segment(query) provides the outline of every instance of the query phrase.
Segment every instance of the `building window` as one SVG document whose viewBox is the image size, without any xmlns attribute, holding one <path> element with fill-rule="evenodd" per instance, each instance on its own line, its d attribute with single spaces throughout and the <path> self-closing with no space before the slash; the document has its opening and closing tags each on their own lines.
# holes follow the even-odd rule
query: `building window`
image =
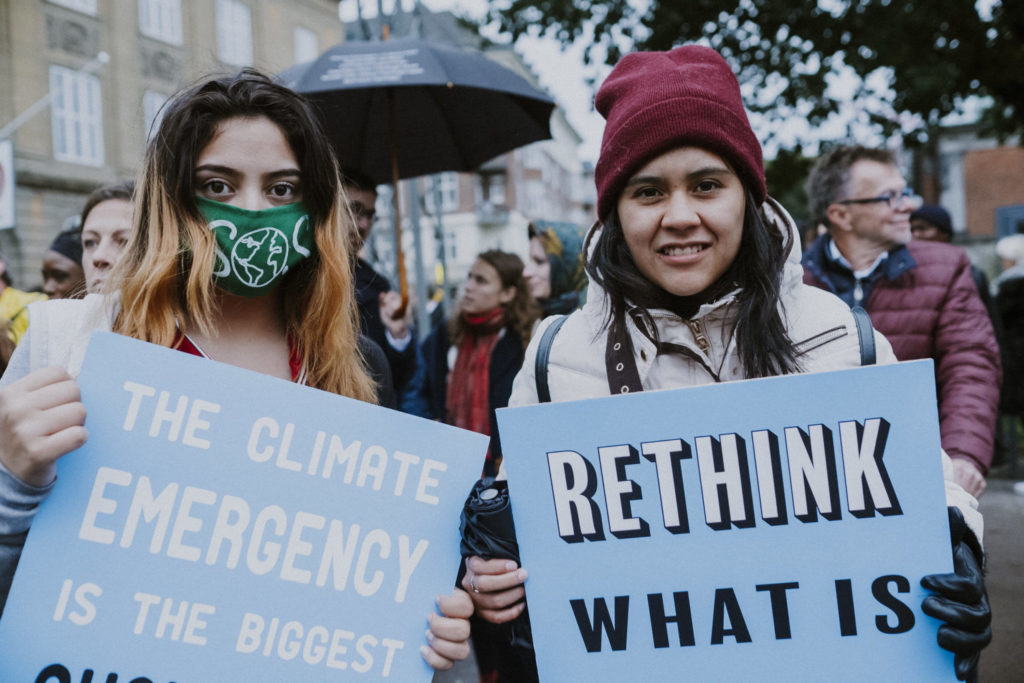
<svg viewBox="0 0 1024 683">
<path fill-rule="evenodd" d="M 54 154 L 56 160 L 96 166 L 102 165 L 105 159 L 102 123 L 102 111 L 100 82 L 98 77 L 57 66 L 51 66 L 49 71 L 52 115 L 52 127 Z"/>
<path fill-rule="evenodd" d="M 175 45 L 182 45 L 182 24 L 180 0 L 139 0 L 139 25 L 140 31 L 143 35 Z"/>
<path fill-rule="evenodd" d="M 151 139 L 158 129 L 164 113 L 162 107 L 169 97 L 165 94 L 153 91 L 146 91 L 143 95 L 142 101 L 143 109 L 143 117 L 147 140 Z"/>
<path fill-rule="evenodd" d="M 427 183 L 427 192 L 426 203 L 430 211 L 435 212 L 439 208 L 441 213 L 456 212 L 459 207 L 459 174 L 455 172 L 446 172 L 430 176 Z"/>
<path fill-rule="evenodd" d="M 293 55 L 295 63 L 302 63 L 312 61 L 319 55 L 318 38 L 314 32 L 308 29 L 301 27 L 296 27 L 293 32 L 294 46 L 294 53 Z"/>
<path fill-rule="evenodd" d="M 51 3 L 69 8 L 90 15 L 95 15 L 97 10 L 97 4 L 96 0 L 50 0 Z"/>
<path fill-rule="evenodd" d="M 444 246 L 446 259 L 449 265 L 454 262 L 457 262 L 458 256 L 457 241 L 457 232 L 453 229 L 446 229 L 444 237 Z"/>
<path fill-rule="evenodd" d="M 252 64 L 253 58 L 252 24 L 250 7 L 237 0 L 217 0 L 216 9 L 217 45 L 218 58 L 224 63 L 236 66 L 247 66 Z"/>
<path fill-rule="evenodd" d="M 489 173 L 480 175 L 480 180 L 482 191 L 482 200 L 495 206 L 504 206 L 506 203 L 506 183 L 507 177 L 505 173 L 502 172 L 498 173 Z"/>
</svg>

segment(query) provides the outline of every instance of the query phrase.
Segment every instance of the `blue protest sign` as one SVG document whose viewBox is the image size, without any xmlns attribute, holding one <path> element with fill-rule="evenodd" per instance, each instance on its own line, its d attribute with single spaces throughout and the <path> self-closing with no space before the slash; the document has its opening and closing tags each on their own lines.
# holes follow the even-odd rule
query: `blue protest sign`
<svg viewBox="0 0 1024 683">
<path fill-rule="evenodd" d="M 482 466 L 487 437 L 107 333 L 93 335 L 79 381 L 87 411 L 88 443 L 59 461 L 57 485 L 34 521 L 0 625 L 0 681 L 83 680 L 90 670 L 95 680 L 152 681 L 430 681 L 432 672 L 419 653 L 436 595 L 451 593 L 459 563 L 458 513 Z"/>
<path fill-rule="evenodd" d="M 954 681 L 953 656 L 936 645 L 938 622 L 922 613 L 922 575 L 952 570 L 932 363 L 922 361 L 836 372 L 765 379 L 502 410 L 498 416 L 521 559 L 528 572 L 527 595 L 540 680 L 763 681 L 826 680 Z"/>
</svg>

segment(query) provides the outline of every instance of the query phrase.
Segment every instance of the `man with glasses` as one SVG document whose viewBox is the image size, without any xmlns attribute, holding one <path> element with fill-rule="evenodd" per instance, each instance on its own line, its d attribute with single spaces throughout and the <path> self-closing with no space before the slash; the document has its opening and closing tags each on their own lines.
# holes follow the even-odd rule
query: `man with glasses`
<svg viewBox="0 0 1024 683">
<path fill-rule="evenodd" d="M 401 296 L 393 290 L 387 278 L 376 271 L 360 254 L 356 261 L 354 275 L 360 326 L 360 332 L 378 344 L 383 350 L 389 364 L 396 398 L 402 396 L 402 391 L 415 371 L 416 361 L 416 345 L 411 328 L 411 307 L 401 316 L 395 315 L 401 304 Z M 376 184 L 359 171 L 347 168 L 342 171 L 344 189 L 357 231 L 354 237 L 356 250 L 361 250 L 373 227 L 376 215 L 375 207 L 377 198 Z"/>
<path fill-rule="evenodd" d="M 964 250 L 947 244 L 911 240 L 911 214 L 922 202 L 907 186 L 891 151 L 854 146 L 837 148 L 818 159 L 807 182 L 810 216 L 829 230 L 809 246 L 802 259 L 806 282 L 833 292 L 850 305 L 865 307 L 875 327 L 888 338 L 899 360 L 932 358 L 935 363 L 942 445 L 953 460 L 957 482 L 976 497 L 985 490 L 984 476 L 992 460 L 994 432 L 1001 379 L 1000 359 L 993 328 L 971 274 L 971 264 Z"/>
</svg>

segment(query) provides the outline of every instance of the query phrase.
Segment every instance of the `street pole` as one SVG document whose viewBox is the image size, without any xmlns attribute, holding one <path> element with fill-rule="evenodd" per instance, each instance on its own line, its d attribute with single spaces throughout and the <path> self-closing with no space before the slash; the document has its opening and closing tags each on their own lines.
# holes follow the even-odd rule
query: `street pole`
<svg viewBox="0 0 1024 683">
<path fill-rule="evenodd" d="M 418 337 L 423 338 L 429 331 L 429 321 L 426 311 L 426 291 L 422 239 L 420 221 L 420 196 L 418 184 L 418 178 L 413 178 L 408 181 L 408 210 L 410 226 L 414 239 L 414 254 L 416 281 L 415 286 L 415 318 Z"/>
</svg>

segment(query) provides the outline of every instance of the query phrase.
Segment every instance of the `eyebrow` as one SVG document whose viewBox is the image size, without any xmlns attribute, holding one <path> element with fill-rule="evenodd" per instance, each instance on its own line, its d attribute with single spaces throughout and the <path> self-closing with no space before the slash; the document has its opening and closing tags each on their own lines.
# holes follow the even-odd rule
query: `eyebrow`
<svg viewBox="0 0 1024 683">
<path fill-rule="evenodd" d="M 195 172 L 208 172 L 217 173 L 223 175 L 235 176 L 239 175 L 239 170 L 230 167 L 214 164 L 205 164 L 196 167 Z M 296 168 L 281 169 L 265 174 L 265 177 L 273 179 L 283 177 L 301 177 L 301 171 Z"/>
<path fill-rule="evenodd" d="M 708 166 L 696 170 L 687 174 L 686 178 L 690 181 L 711 175 L 733 175 L 733 172 L 724 166 Z M 658 175 L 643 175 L 633 177 L 628 180 L 625 187 L 629 187 L 640 184 L 653 183 L 663 181 L 665 177 Z"/>
</svg>

